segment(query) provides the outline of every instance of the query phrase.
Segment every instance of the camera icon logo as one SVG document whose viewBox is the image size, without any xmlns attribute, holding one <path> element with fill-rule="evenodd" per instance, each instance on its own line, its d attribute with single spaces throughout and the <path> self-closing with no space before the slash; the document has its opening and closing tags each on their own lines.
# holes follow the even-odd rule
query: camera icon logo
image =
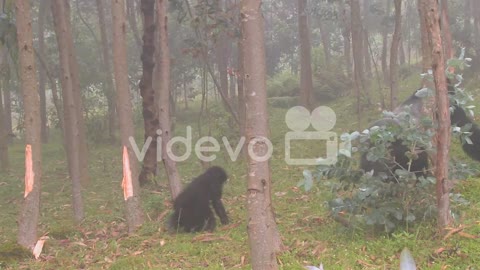
<svg viewBox="0 0 480 270">
<path fill-rule="evenodd" d="M 330 107 L 324 106 L 316 107 L 311 114 L 309 110 L 302 106 L 296 106 L 289 109 L 284 117 L 288 128 L 292 131 L 287 132 L 285 136 L 285 162 L 289 165 L 334 165 L 337 161 L 337 156 L 339 152 L 338 138 L 337 133 L 330 131 L 336 125 L 336 114 Z M 291 141 L 310 140 L 326 141 L 326 157 L 310 158 L 291 158 Z M 311 124 L 315 131 L 307 131 L 307 130 Z"/>
</svg>

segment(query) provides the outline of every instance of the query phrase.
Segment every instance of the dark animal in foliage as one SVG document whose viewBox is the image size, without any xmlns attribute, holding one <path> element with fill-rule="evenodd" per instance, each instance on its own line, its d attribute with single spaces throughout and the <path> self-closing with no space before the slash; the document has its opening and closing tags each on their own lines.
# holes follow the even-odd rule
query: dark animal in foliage
<svg viewBox="0 0 480 270">
<path fill-rule="evenodd" d="M 223 186 L 227 178 L 227 173 L 220 167 L 214 166 L 209 168 L 202 174 L 195 178 L 178 196 L 174 202 L 174 212 L 170 217 L 168 226 L 171 231 L 177 231 L 181 229 L 187 232 L 213 231 L 216 226 L 215 216 L 210 206 L 211 203 L 215 212 L 218 216 L 222 224 L 228 224 L 229 220 L 225 209 L 221 199 Z"/>
<path fill-rule="evenodd" d="M 428 155 L 423 148 L 419 148 L 415 149 L 416 154 L 415 158 L 411 160 L 411 164 L 409 165 L 410 159 L 404 154 L 410 150 L 400 138 L 390 144 L 390 155 L 392 160 L 387 162 L 375 161 L 368 161 L 366 152 L 361 156 L 360 167 L 366 172 L 373 171 L 373 175 L 382 176 L 386 179 L 392 180 L 396 169 L 405 169 L 410 168 L 410 172 L 415 172 L 416 176 L 425 176 L 425 173 L 428 169 Z M 460 127 L 467 125 L 471 126 L 469 131 L 471 134 L 469 137 L 472 143 L 463 142 L 462 147 L 464 152 L 474 160 L 480 161 L 480 127 L 469 118 L 464 110 L 460 106 L 453 104 L 453 111 L 451 115 L 451 124 Z M 398 114 L 409 108 L 409 113 L 414 119 L 419 120 L 422 114 L 423 103 L 422 98 L 417 96 L 418 90 L 393 111 Z M 399 125 L 398 119 L 392 118 L 383 118 L 373 123 L 370 127 L 377 126 Z M 455 90 L 450 82 L 448 82 L 448 89 L 450 94 L 453 94 Z"/>
<path fill-rule="evenodd" d="M 462 147 L 465 153 L 471 158 L 477 161 L 480 161 L 480 127 L 469 118 L 464 110 L 459 106 L 455 104 L 451 107 L 453 107 L 453 111 L 451 115 L 451 121 L 452 125 L 455 125 L 459 127 L 463 127 L 467 125 L 471 126 L 469 130 L 470 134 L 469 138 L 472 143 L 464 142 L 462 143 Z"/>
<path fill-rule="evenodd" d="M 415 149 L 416 155 L 412 160 L 410 165 L 410 158 L 405 155 L 410 150 L 408 146 L 404 144 L 403 140 L 398 138 L 389 145 L 390 152 L 390 160 L 383 160 L 371 161 L 367 159 L 367 153 L 362 154 L 360 162 L 360 167 L 366 172 L 373 172 L 373 175 L 381 177 L 386 180 L 393 180 L 395 171 L 398 169 L 408 169 L 419 177 L 420 176 L 424 176 L 428 168 L 428 155 L 423 148 L 419 148 Z M 411 117 L 413 117 L 415 121 L 419 121 L 422 115 L 422 111 L 423 105 L 422 98 L 416 95 L 419 90 L 418 90 L 394 110 L 395 115 L 407 111 L 408 110 Z M 393 117 L 380 119 L 371 124 L 370 127 L 379 126 L 399 126 L 400 124 L 399 119 Z"/>
</svg>

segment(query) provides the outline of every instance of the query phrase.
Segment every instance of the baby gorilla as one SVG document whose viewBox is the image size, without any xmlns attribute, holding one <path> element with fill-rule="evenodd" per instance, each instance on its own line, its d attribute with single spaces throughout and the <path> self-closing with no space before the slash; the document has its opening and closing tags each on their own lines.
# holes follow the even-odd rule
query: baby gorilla
<svg viewBox="0 0 480 270">
<path fill-rule="evenodd" d="M 170 230 L 175 230 L 182 228 L 187 232 L 197 232 L 205 230 L 212 231 L 215 229 L 216 225 L 215 217 L 210 207 L 210 201 L 216 213 L 219 217 L 223 225 L 228 224 L 229 221 L 224 207 L 221 200 L 223 184 L 227 179 L 227 174 L 221 167 L 213 166 L 208 169 L 202 174 L 193 180 L 174 201 L 174 211 L 169 220 L 168 226 Z"/>
</svg>

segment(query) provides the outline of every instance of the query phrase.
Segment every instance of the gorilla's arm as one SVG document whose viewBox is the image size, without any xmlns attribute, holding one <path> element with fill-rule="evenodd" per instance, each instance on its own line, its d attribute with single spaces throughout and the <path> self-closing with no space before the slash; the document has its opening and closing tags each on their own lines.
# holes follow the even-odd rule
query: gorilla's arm
<svg viewBox="0 0 480 270">
<path fill-rule="evenodd" d="M 222 224 L 228 224 L 229 222 L 228 215 L 227 217 L 226 211 L 220 198 L 212 200 L 212 204 L 214 209 L 216 213 L 219 217 L 221 221 Z"/>
</svg>

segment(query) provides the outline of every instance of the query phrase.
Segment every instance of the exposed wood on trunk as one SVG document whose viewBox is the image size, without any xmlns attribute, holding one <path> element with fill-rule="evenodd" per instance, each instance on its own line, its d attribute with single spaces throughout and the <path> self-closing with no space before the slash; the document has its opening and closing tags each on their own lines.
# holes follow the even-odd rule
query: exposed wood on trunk
<svg viewBox="0 0 480 270">
<path fill-rule="evenodd" d="M 132 185 L 131 190 L 132 196 L 125 199 L 126 217 L 129 233 L 135 232 L 139 226 L 143 224 L 144 218 L 143 212 L 141 208 L 140 195 L 140 189 L 138 180 L 139 170 L 138 161 L 129 139 L 134 137 L 134 129 L 132 105 L 130 98 L 127 64 L 126 31 L 125 8 L 125 0 L 112 0 L 113 34 L 113 51 L 114 73 L 117 102 L 117 110 L 121 135 L 122 150 L 124 146 L 128 149 L 128 153 Z"/>
<path fill-rule="evenodd" d="M 20 78 L 23 97 L 24 110 L 25 136 L 26 149 L 29 149 L 28 156 L 26 150 L 26 161 L 31 161 L 31 175 L 27 169 L 25 178 L 32 184 L 31 190 L 24 199 L 19 216 L 17 241 L 22 246 L 32 250 L 37 240 L 37 227 L 39 218 L 40 208 L 41 166 L 41 128 L 40 107 L 38 93 L 35 60 L 33 45 L 32 23 L 29 0 L 15 0 L 17 38 L 19 53 Z"/>
</svg>

